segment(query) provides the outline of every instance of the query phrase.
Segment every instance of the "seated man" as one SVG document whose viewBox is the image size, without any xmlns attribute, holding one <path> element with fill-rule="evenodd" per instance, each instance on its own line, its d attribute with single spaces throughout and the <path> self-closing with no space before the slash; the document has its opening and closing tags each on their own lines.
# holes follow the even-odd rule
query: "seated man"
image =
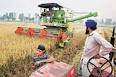
<svg viewBox="0 0 116 77">
<path fill-rule="evenodd" d="M 56 60 L 54 58 L 47 55 L 46 53 L 45 46 L 43 45 L 39 45 L 37 49 L 36 51 L 35 49 L 36 54 L 32 57 L 32 62 L 33 60 L 32 65 L 32 69 L 36 69 L 41 66 L 47 62 L 52 62 Z"/>
</svg>

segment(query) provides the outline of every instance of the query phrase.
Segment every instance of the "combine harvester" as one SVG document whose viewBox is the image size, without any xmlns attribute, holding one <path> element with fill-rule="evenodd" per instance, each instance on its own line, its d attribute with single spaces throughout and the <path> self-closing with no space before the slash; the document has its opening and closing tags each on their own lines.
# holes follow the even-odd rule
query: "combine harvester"
<svg viewBox="0 0 116 77">
<path fill-rule="evenodd" d="M 39 26 L 21 26 L 17 27 L 16 31 L 14 32 L 17 34 L 31 36 L 31 37 L 35 35 L 35 34 L 39 36 L 39 34 L 40 30 L 46 27 L 47 32 L 48 30 L 48 35 L 46 36 L 51 37 L 57 36 L 59 29 L 60 28 L 64 28 L 64 30 L 68 33 L 70 33 L 70 31 L 68 30 L 73 29 L 73 25 L 70 24 L 73 23 L 75 21 L 81 20 L 87 18 L 92 17 L 96 17 L 97 15 L 97 13 L 95 12 L 93 13 L 91 12 L 85 15 L 78 17 L 74 19 L 69 18 L 68 20 L 69 16 L 66 16 L 67 11 L 66 13 L 64 9 L 61 5 L 60 5 L 56 3 L 47 3 L 45 4 L 41 4 L 37 6 L 40 7 L 41 11 L 40 20 Z M 73 33 L 73 30 L 72 31 Z"/>
<path fill-rule="evenodd" d="M 22 35 L 26 35 L 32 37 L 36 35 L 39 36 L 41 36 L 42 32 L 41 34 L 41 30 L 44 30 L 45 27 L 47 32 L 43 33 L 43 35 L 46 39 L 46 37 L 55 38 L 55 40 L 58 36 L 59 30 L 61 28 L 66 32 L 68 37 L 65 38 L 68 39 L 70 39 L 66 41 L 67 43 L 64 44 L 64 42 L 62 43 L 63 44 L 59 43 L 55 46 L 62 45 L 60 46 L 62 47 L 67 46 L 69 42 L 71 37 L 72 38 L 73 37 L 74 29 L 74 25 L 71 24 L 75 21 L 78 21 L 83 19 L 91 17 L 95 17 L 97 16 L 97 12 L 92 13 L 92 12 L 89 13 L 85 15 L 78 17 L 77 17 L 73 19 L 70 17 L 69 16 L 71 14 L 66 14 L 68 13 L 66 11 L 65 13 L 65 8 L 64 8 L 60 5 L 56 3 L 48 3 L 44 4 L 41 4 L 37 6 L 40 7 L 41 11 L 40 20 L 39 26 L 21 26 L 17 27 L 16 31 L 14 32 L 17 34 Z M 72 14 L 74 13 L 70 13 Z M 65 15 L 69 15 L 67 16 Z"/>
</svg>

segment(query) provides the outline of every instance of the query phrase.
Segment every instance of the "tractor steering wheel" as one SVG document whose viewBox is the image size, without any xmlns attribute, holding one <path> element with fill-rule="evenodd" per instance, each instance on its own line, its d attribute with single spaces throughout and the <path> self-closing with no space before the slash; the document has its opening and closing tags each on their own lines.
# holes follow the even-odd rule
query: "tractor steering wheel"
<svg viewBox="0 0 116 77">
<path fill-rule="evenodd" d="M 95 58 L 95 56 L 91 58 L 90 58 L 87 63 L 87 68 L 90 74 L 90 76 L 88 77 L 107 77 L 111 76 L 113 71 L 113 67 L 110 61 L 104 57 L 100 57 L 99 59 Z M 102 62 L 97 64 L 98 59 L 99 60 L 102 59 Z M 92 63 L 92 61 L 94 62 L 96 63 Z M 104 61 L 103 62 L 103 60 L 104 60 Z"/>
</svg>

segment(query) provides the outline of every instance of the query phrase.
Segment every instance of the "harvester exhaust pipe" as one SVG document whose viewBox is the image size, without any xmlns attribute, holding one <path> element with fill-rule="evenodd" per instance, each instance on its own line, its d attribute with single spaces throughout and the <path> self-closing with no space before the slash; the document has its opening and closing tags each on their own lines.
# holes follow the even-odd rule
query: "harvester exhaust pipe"
<svg viewBox="0 0 116 77">
<path fill-rule="evenodd" d="M 115 41 L 115 36 L 114 38 L 115 32 L 115 26 L 113 27 L 112 36 L 110 42 L 114 47 Z M 109 59 L 110 57 L 110 61 L 112 61 L 114 54 L 114 52 L 110 52 L 109 56 L 110 55 Z"/>
</svg>

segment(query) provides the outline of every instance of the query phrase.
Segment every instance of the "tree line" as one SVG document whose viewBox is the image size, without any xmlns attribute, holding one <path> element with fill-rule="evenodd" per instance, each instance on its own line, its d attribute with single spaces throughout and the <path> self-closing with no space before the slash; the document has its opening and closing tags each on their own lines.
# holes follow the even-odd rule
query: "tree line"
<svg viewBox="0 0 116 77">
<path fill-rule="evenodd" d="M 28 14 L 28 16 L 25 16 L 24 13 L 21 13 L 17 15 L 15 12 L 10 12 L 8 13 L 9 12 L 6 13 L 1 16 L 0 17 L 0 21 L 13 21 L 26 22 L 33 22 L 38 20 L 39 18 L 39 14 L 37 13 L 36 12 L 34 16 L 31 16 L 31 14 Z"/>
</svg>

